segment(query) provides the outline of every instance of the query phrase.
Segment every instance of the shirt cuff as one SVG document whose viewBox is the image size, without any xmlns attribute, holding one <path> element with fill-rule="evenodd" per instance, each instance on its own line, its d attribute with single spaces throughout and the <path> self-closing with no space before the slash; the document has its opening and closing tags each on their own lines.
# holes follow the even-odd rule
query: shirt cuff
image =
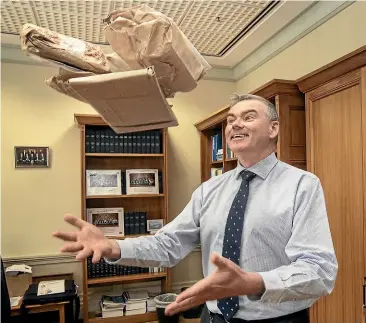
<svg viewBox="0 0 366 323">
<path fill-rule="evenodd" d="M 136 259 L 135 251 L 134 250 L 133 243 L 127 238 L 128 239 L 120 240 L 116 240 L 116 241 L 120 248 L 121 252 L 121 257 L 118 259 L 114 259 L 104 258 L 105 262 L 112 265 L 118 264 L 123 260 L 125 261 L 132 260 Z"/>
<path fill-rule="evenodd" d="M 279 276 L 275 271 L 268 271 L 266 272 L 261 272 L 257 273 L 260 274 L 263 280 L 265 287 L 265 291 L 262 295 L 256 296 L 248 296 L 248 299 L 252 301 L 260 301 L 265 302 L 278 303 L 280 300 L 284 292 L 285 286 L 282 280 Z"/>
</svg>

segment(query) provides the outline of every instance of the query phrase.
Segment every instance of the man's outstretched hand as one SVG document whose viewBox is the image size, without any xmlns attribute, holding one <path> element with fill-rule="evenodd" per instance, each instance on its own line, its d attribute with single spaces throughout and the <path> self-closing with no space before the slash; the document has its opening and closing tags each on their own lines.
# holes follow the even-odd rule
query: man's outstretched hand
<svg viewBox="0 0 366 323">
<path fill-rule="evenodd" d="M 211 261 L 217 268 L 212 274 L 201 280 L 177 296 L 176 301 L 168 305 L 165 311 L 166 315 L 173 315 L 184 311 L 190 308 L 195 307 L 209 300 L 216 300 L 228 297 L 243 295 L 261 295 L 264 291 L 264 284 L 261 276 L 257 273 L 244 272 L 240 267 L 230 260 L 215 253 L 211 256 Z"/>
<path fill-rule="evenodd" d="M 65 222 L 69 223 L 79 229 L 77 232 L 65 232 L 55 231 L 52 235 L 66 242 L 61 250 L 63 252 L 70 252 L 74 253 L 77 252 L 76 259 L 81 260 L 87 258 L 88 256 L 92 256 L 92 262 L 97 263 L 103 257 L 114 259 L 120 259 L 120 249 L 116 241 L 106 238 L 101 230 L 95 226 L 83 220 L 72 215 L 66 214 L 64 218 Z"/>
</svg>

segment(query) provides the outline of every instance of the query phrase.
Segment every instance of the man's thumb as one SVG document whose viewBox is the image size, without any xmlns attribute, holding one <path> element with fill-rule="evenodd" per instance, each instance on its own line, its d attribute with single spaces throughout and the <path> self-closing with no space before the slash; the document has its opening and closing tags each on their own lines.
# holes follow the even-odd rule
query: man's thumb
<svg viewBox="0 0 366 323">
<path fill-rule="evenodd" d="M 211 256 L 211 262 L 216 266 L 219 268 L 221 268 L 228 267 L 230 262 L 229 260 L 224 257 L 223 257 L 218 254 L 214 252 Z"/>
</svg>

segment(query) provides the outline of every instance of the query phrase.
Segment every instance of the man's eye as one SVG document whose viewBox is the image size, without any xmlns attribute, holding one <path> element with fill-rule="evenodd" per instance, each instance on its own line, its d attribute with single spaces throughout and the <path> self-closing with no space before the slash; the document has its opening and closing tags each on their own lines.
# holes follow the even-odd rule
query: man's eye
<svg viewBox="0 0 366 323">
<path fill-rule="evenodd" d="M 245 120 L 250 120 L 254 119 L 254 116 L 252 115 L 247 115 L 245 118 Z"/>
<path fill-rule="evenodd" d="M 235 119 L 231 118 L 227 120 L 228 124 L 230 124 L 234 122 L 234 120 Z"/>
</svg>

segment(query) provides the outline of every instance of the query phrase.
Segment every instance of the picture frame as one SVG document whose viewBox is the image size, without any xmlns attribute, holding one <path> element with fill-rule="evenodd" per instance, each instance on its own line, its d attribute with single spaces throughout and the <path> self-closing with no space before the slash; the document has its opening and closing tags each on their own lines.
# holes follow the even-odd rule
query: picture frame
<svg viewBox="0 0 366 323">
<path fill-rule="evenodd" d="M 164 226 L 164 222 L 163 219 L 153 219 L 151 220 L 147 220 L 147 232 L 154 233 L 155 233 L 159 230 Z"/>
<path fill-rule="evenodd" d="M 86 170 L 86 196 L 93 196 L 114 195 L 122 195 L 122 189 L 121 170 Z"/>
<path fill-rule="evenodd" d="M 87 208 L 87 222 L 92 224 L 99 228 L 103 232 L 105 236 L 110 237 L 123 236 L 125 235 L 124 228 L 124 207 L 120 207 L 116 208 Z"/>
<path fill-rule="evenodd" d="M 159 184 L 158 169 L 126 169 L 126 195 L 141 194 L 159 194 Z"/>
<path fill-rule="evenodd" d="M 14 146 L 14 164 L 15 168 L 50 168 L 50 150 L 48 146 Z"/>
</svg>

